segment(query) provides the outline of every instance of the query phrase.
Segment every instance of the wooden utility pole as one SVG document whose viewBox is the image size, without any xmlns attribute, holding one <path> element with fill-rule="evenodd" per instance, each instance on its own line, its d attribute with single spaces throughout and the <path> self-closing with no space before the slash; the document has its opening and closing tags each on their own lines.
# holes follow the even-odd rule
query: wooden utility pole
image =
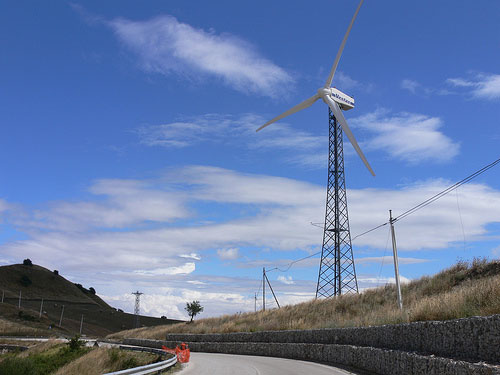
<svg viewBox="0 0 500 375">
<path fill-rule="evenodd" d="M 390 216 L 390 224 L 392 241 L 393 253 L 394 264 L 395 272 L 395 276 L 397 292 L 398 304 L 401 311 L 403 308 L 400 283 L 399 268 L 398 256 L 397 251 L 395 232 L 394 225 L 394 221 L 395 221 L 392 217 L 392 210 L 389 210 Z"/>
<path fill-rule="evenodd" d="M 60 318 L 59 327 L 61 327 L 62 323 L 63 315 L 64 311 L 64 307 L 66 306 L 62 305 L 62 309 Z"/>
<path fill-rule="evenodd" d="M 82 335 L 83 320 L 83 315 L 82 313 L 81 318 L 80 329 L 79 334 Z"/>
<path fill-rule="evenodd" d="M 39 315 L 39 318 L 41 318 L 42 314 L 43 304 L 44 300 L 42 297 L 41 303 Z"/>
<path fill-rule="evenodd" d="M 263 296 L 263 311 L 265 311 L 265 276 L 266 278 L 265 271 L 265 267 L 263 267 L 263 276 L 262 280 Z"/>
</svg>

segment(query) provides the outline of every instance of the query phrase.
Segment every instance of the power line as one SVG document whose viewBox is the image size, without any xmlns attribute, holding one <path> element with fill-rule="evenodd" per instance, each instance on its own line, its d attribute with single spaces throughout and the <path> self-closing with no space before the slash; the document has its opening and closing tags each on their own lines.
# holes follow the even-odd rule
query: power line
<svg viewBox="0 0 500 375">
<path fill-rule="evenodd" d="M 393 219 L 393 223 L 404 218 L 429 205 L 439 199 L 461 186 L 467 183 L 500 163 L 500 158 L 476 171 L 470 175 L 454 184 L 437 194 L 415 206 L 409 209 Z M 290 262 L 285 270 L 275 267 L 265 271 L 270 272 L 276 270 L 283 272 L 287 272 L 294 264 L 305 260 L 317 255 L 321 254 L 321 251 L 306 257 Z M 358 238 L 389 224 L 389 220 L 355 236 L 350 240 L 353 241 Z M 311 225 L 317 226 L 321 223 L 315 223 L 311 222 Z"/>
<path fill-rule="evenodd" d="M 271 268 L 273 269 L 266 270 L 267 273 L 272 271 L 277 270 L 281 272 L 287 272 L 294 264 L 310 258 L 315 256 L 321 254 L 321 251 L 318 252 L 300 259 L 288 263 L 288 267 L 285 269 L 281 269 L 277 267 Z"/>
<path fill-rule="evenodd" d="M 350 240 L 353 241 L 362 236 L 367 234 L 384 226 L 388 224 L 390 222 L 386 222 L 384 223 L 379 225 L 373 228 L 362 233 L 357 235 Z"/>
<path fill-rule="evenodd" d="M 470 175 L 447 188 L 439 193 L 404 212 L 397 217 L 393 219 L 393 222 L 400 220 L 427 206 L 437 200 L 441 198 L 461 186 L 469 182 L 473 179 L 477 177 L 495 166 L 500 163 L 500 158 L 478 170 Z M 380 228 L 390 223 L 386 222 L 355 236 L 352 239 L 352 241 L 375 230 Z"/>
<path fill-rule="evenodd" d="M 458 182 L 430 198 L 404 212 L 397 217 L 393 220 L 394 222 L 402 219 L 423 208 L 437 200 L 446 195 L 450 192 L 456 189 L 462 185 L 470 181 L 500 163 L 500 158 L 480 169 Z"/>
</svg>

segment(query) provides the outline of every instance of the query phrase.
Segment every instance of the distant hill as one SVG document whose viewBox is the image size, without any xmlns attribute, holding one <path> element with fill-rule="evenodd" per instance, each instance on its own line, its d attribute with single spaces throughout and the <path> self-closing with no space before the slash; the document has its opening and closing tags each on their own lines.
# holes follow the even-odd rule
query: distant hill
<svg viewBox="0 0 500 375">
<path fill-rule="evenodd" d="M 83 334 L 94 336 L 102 336 L 125 329 L 132 329 L 135 325 L 135 316 L 114 308 L 109 305 L 98 296 L 92 288 L 88 289 L 79 284 L 72 283 L 57 273 L 37 265 L 14 264 L 16 265 L 0 266 L 0 291 L 3 295 L 4 303 L 0 303 L 0 316 L 4 323 L 0 325 L 0 334 L 25 334 L 23 330 L 18 330 L 19 324 L 27 328 L 57 334 L 73 334 L 79 332 L 81 319 L 83 314 Z M 165 319 L 141 316 L 140 320 L 141 326 L 153 326 L 181 322 L 177 320 Z M 39 314 L 43 298 L 43 312 L 41 318 Z M 21 292 L 21 309 L 18 309 L 19 297 Z M 58 327 L 62 311 L 63 317 L 61 327 Z"/>
</svg>

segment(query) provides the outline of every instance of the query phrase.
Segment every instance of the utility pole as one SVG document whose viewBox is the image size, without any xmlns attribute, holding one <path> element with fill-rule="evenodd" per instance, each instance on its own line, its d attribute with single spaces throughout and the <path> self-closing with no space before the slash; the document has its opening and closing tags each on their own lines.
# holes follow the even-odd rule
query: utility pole
<svg viewBox="0 0 500 375">
<path fill-rule="evenodd" d="M 1 303 L 4 303 L 4 300 L 5 290 L 2 290 L 2 299 Z"/>
<path fill-rule="evenodd" d="M 265 276 L 265 280 L 266 280 L 268 284 L 273 296 L 278 307 L 279 309 L 280 307 L 280 305 L 275 294 L 270 282 L 267 276 L 268 275 L 263 275 Z"/>
<path fill-rule="evenodd" d="M 18 309 L 22 308 L 21 307 L 21 292 L 20 290 L 19 296 Z"/>
<path fill-rule="evenodd" d="M 132 294 L 136 296 L 135 301 L 135 306 L 134 310 L 135 318 L 135 328 L 139 328 L 140 324 L 140 317 L 139 319 L 140 313 L 140 297 L 143 293 L 137 291 L 133 293 Z"/>
<path fill-rule="evenodd" d="M 81 337 L 82 334 L 83 320 L 83 313 L 81 316 L 80 330 L 79 333 Z"/>
<path fill-rule="evenodd" d="M 65 306 L 63 305 L 62 304 L 62 309 L 60 318 L 59 327 L 61 327 L 62 323 L 63 315 Z"/>
<path fill-rule="evenodd" d="M 258 311 L 257 310 L 257 293 L 255 293 L 254 304 L 254 312 Z"/>
<path fill-rule="evenodd" d="M 265 275 L 266 277 L 265 272 L 265 267 L 263 267 L 263 279 L 262 281 L 263 285 L 262 283 L 263 293 L 263 311 L 265 311 Z"/>
<path fill-rule="evenodd" d="M 400 281 L 399 270 L 399 266 L 397 250 L 395 233 L 394 224 L 395 220 L 392 217 L 392 210 L 389 210 L 390 218 L 389 222 L 390 222 L 391 233 L 392 241 L 393 253 L 395 273 L 396 286 L 397 290 L 398 304 L 401 311 L 403 309 L 403 305 L 402 301 Z"/>
<path fill-rule="evenodd" d="M 41 318 L 42 314 L 43 304 L 44 300 L 42 297 L 41 303 L 39 315 L 39 318 Z"/>
</svg>

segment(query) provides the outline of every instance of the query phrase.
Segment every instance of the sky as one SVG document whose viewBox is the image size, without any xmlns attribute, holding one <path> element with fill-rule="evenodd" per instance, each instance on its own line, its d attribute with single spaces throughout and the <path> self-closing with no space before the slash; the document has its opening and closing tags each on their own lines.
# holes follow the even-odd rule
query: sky
<svg viewBox="0 0 500 375">
<path fill-rule="evenodd" d="M 26 258 L 96 291 L 111 305 L 133 313 L 135 290 L 141 291 L 141 314 L 186 319 L 185 303 L 198 299 L 205 308 L 201 318 L 261 309 L 261 268 L 280 268 L 267 274 L 281 306 L 314 299 L 320 260 L 318 254 L 288 267 L 290 262 L 321 251 L 322 227 L 325 213 L 328 143 L 328 109 L 321 101 L 256 133 L 257 127 L 312 95 L 323 86 L 358 1 L 353 0 L 283 1 L 263 2 L 161 0 L 49 1 L 2 1 L 0 25 L 0 265 L 19 263 Z M 346 183 L 353 250 L 359 286 L 362 290 L 395 281 L 388 225 L 361 237 L 356 236 L 388 220 L 388 209 L 398 215 L 500 157 L 500 2 L 492 0 L 419 1 L 365 0 L 352 30 L 332 84 L 355 99 L 355 108 L 343 113 L 377 176 L 371 176 L 348 141 L 344 141 Z M 460 260 L 500 257 L 500 167 L 496 167 L 423 209 L 395 223 L 402 280 L 407 281 L 438 272 Z M 268 298 L 268 309 L 277 306 Z"/>
</svg>

